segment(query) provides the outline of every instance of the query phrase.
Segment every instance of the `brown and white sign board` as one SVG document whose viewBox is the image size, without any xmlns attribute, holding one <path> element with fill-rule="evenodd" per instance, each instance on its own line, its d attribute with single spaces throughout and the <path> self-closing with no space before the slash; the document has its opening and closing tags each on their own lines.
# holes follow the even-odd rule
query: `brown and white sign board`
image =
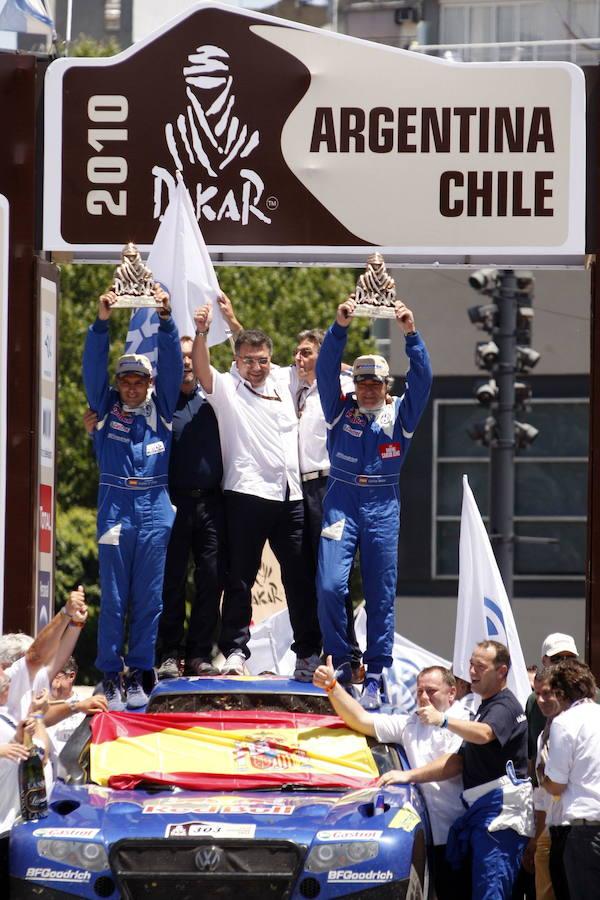
<svg viewBox="0 0 600 900">
<path fill-rule="evenodd" d="M 488 262 L 519 258 L 581 262 L 584 246 L 585 196 L 585 90 L 582 70 L 562 62 L 461 64 L 381 45 L 206 1 L 179 16 L 152 35 L 113 58 L 61 59 L 52 63 L 46 75 L 45 121 L 44 250 L 70 252 L 82 259 L 115 259 L 128 239 L 148 251 L 180 173 L 190 193 L 203 235 L 215 261 L 363 261 L 371 248 L 380 248 L 390 264 L 415 260 Z"/>
</svg>

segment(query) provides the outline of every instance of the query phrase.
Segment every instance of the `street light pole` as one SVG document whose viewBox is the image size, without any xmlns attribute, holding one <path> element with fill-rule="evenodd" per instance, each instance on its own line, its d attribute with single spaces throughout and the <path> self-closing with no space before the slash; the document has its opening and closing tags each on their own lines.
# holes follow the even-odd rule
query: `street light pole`
<svg viewBox="0 0 600 900">
<path fill-rule="evenodd" d="M 498 283 L 494 296 L 498 307 L 498 328 L 495 339 L 499 350 L 496 378 L 498 389 L 496 421 L 497 425 L 497 437 L 490 449 L 490 533 L 498 565 L 510 603 L 513 597 L 514 558 L 515 456 L 515 375 L 517 308 L 517 279 L 513 270 L 499 270 Z"/>
</svg>

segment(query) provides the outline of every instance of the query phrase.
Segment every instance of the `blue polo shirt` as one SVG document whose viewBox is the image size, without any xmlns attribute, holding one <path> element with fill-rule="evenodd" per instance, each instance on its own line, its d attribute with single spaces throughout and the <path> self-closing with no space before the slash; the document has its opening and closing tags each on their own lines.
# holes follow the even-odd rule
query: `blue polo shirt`
<svg viewBox="0 0 600 900">
<path fill-rule="evenodd" d="M 173 439 L 169 470 L 169 488 L 171 492 L 197 490 L 213 490 L 220 487 L 223 475 L 221 448 L 217 420 L 200 387 L 196 387 L 195 391 L 190 394 L 180 393 L 173 419 Z"/>
</svg>

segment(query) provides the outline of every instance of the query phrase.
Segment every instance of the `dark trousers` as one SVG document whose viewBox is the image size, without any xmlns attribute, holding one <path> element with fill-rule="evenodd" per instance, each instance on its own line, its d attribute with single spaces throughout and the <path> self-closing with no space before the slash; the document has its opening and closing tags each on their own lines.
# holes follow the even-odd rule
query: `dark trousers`
<svg viewBox="0 0 600 900">
<path fill-rule="evenodd" d="M 570 894 L 565 865 L 565 849 L 570 830 L 570 825 L 564 826 L 551 826 L 549 829 L 551 839 L 551 843 L 549 859 L 549 866 L 552 885 L 556 900 L 570 900 Z M 573 900 L 580 900 L 574 894 Z"/>
<path fill-rule="evenodd" d="M 464 863 L 460 870 L 453 869 L 446 860 L 446 845 L 435 845 L 433 849 L 434 867 L 434 884 L 438 900 L 471 900 L 471 882 L 470 859 Z"/>
<path fill-rule="evenodd" d="M 218 646 L 226 656 L 234 650 L 241 650 L 248 657 L 249 627 L 252 615 L 251 591 L 260 566 L 263 547 L 268 540 L 280 567 L 294 639 L 291 649 L 302 659 L 320 651 L 321 639 L 317 615 L 316 593 L 314 579 L 307 570 L 303 553 L 303 539 L 304 517 L 302 501 L 273 501 L 235 492 L 225 492 L 225 501 L 229 554 L 229 589 L 223 600 L 221 634 Z"/>
<path fill-rule="evenodd" d="M 210 657 L 220 618 L 220 601 L 225 579 L 226 563 L 225 551 L 226 547 L 225 511 L 223 496 L 219 490 L 205 492 L 200 496 L 175 491 L 171 492 L 171 499 L 177 511 L 167 551 L 163 589 L 163 609 L 159 625 L 159 642 L 162 652 L 179 654 L 184 642 L 186 585 L 190 553 L 193 557 L 195 590 L 191 608 L 185 651 L 186 660 L 198 657 Z"/>
<path fill-rule="evenodd" d="M 600 825 L 596 823 L 587 825 L 572 825 L 566 841 L 564 860 L 570 895 L 573 900 L 600 900 Z"/>
<path fill-rule="evenodd" d="M 327 488 L 328 476 L 303 482 L 302 486 L 304 501 L 304 556 L 306 565 L 312 573 L 314 580 L 317 572 L 320 536 L 322 528 L 323 508 L 323 499 Z M 350 650 L 351 667 L 357 667 L 361 665 L 362 656 L 356 636 L 354 624 L 354 613 L 349 589 L 346 595 L 345 603 L 348 626 L 347 631 L 347 638 Z"/>
</svg>

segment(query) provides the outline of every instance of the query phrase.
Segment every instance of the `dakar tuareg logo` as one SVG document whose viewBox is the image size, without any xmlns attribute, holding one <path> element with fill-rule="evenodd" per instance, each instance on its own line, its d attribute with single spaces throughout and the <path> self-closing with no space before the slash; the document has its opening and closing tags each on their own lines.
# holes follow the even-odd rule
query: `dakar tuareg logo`
<svg viewBox="0 0 600 900">
<path fill-rule="evenodd" d="M 188 101 L 185 111 L 178 115 L 175 121 L 165 124 L 165 140 L 176 171 L 183 177 L 193 202 L 197 220 L 220 221 L 225 218 L 247 225 L 254 216 L 267 225 L 272 220 L 259 208 L 264 191 L 264 183 L 260 175 L 244 162 L 260 144 L 260 132 L 241 122 L 236 113 L 236 97 L 234 92 L 233 77 L 229 70 L 229 54 L 222 48 L 212 45 L 203 45 L 190 54 L 183 69 Z M 159 218 L 164 213 L 162 184 L 166 182 L 169 196 L 174 192 L 177 178 L 161 166 L 154 166 L 152 172 L 154 179 L 154 218 Z M 234 166 L 239 176 L 239 187 L 229 187 L 226 191 L 220 190 L 219 180 L 230 174 Z"/>
</svg>

